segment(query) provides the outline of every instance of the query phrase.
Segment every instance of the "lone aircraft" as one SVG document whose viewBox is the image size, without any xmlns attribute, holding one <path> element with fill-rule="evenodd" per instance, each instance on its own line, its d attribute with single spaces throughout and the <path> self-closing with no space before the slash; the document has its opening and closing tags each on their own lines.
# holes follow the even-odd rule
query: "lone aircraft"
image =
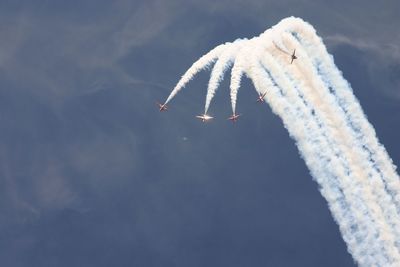
<svg viewBox="0 0 400 267">
<path fill-rule="evenodd" d="M 297 56 L 295 54 L 296 50 L 295 48 L 291 56 L 291 65 L 296 58 L 297 60 Z"/>
</svg>

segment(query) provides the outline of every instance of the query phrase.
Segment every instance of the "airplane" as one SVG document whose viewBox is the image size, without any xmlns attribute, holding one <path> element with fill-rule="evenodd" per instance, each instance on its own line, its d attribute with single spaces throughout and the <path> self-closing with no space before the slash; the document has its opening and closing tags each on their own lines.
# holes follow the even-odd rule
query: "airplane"
<svg viewBox="0 0 400 267">
<path fill-rule="evenodd" d="M 259 94 L 259 96 L 257 100 L 257 102 L 261 102 L 260 103 L 265 101 L 264 98 L 267 93 L 266 91 L 265 93 L 261 94 Z"/>
<path fill-rule="evenodd" d="M 167 105 L 166 104 L 162 104 L 158 102 L 157 101 L 158 108 L 159 106 L 159 111 L 162 112 L 163 111 L 167 111 L 168 109 Z"/>
<path fill-rule="evenodd" d="M 291 56 L 291 63 L 290 63 L 291 65 L 296 58 L 297 60 L 297 56 L 295 55 L 296 49 L 294 49 L 293 54 Z"/>
<path fill-rule="evenodd" d="M 241 115 L 240 114 L 236 114 L 234 113 L 233 115 L 228 118 L 228 120 L 230 120 L 234 123 L 239 119 L 237 118 Z"/>
<path fill-rule="evenodd" d="M 213 119 L 213 117 L 206 114 L 202 114 L 204 115 L 199 115 L 195 117 L 199 119 L 203 122 L 205 122 L 209 120 Z"/>
</svg>

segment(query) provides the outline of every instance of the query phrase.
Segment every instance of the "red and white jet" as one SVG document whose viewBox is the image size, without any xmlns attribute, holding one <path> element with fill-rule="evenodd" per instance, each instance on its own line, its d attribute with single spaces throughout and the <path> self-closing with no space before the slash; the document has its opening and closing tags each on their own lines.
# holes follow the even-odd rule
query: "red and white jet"
<svg viewBox="0 0 400 267">
<path fill-rule="evenodd" d="M 195 117 L 199 119 L 203 122 L 205 122 L 210 120 L 214 118 L 213 117 L 206 114 L 202 114 L 204 115 L 199 115 Z"/>
<path fill-rule="evenodd" d="M 267 92 L 266 92 L 262 94 L 259 94 L 259 96 L 257 100 L 257 102 L 262 103 L 260 102 L 265 102 L 264 97 L 266 96 Z"/>
<path fill-rule="evenodd" d="M 297 56 L 295 54 L 296 50 L 295 48 L 291 56 L 291 63 L 290 63 L 291 65 L 296 58 L 297 60 Z"/>
<path fill-rule="evenodd" d="M 167 105 L 166 104 L 162 104 L 158 102 L 157 101 L 158 108 L 159 106 L 159 111 L 162 112 L 163 111 L 167 111 L 168 109 Z"/>
<path fill-rule="evenodd" d="M 236 114 L 234 113 L 233 115 L 228 118 L 228 120 L 230 120 L 234 123 L 239 119 L 237 118 L 241 115 L 240 114 Z"/>
</svg>

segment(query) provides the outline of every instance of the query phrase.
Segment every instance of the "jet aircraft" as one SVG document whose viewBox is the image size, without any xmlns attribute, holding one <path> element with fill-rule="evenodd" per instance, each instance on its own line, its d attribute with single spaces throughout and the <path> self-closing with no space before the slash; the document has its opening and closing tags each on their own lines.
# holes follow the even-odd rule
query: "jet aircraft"
<svg viewBox="0 0 400 267">
<path fill-rule="evenodd" d="M 240 114 L 236 114 L 234 113 L 233 115 L 228 118 L 228 120 L 230 120 L 234 123 L 239 119 L 237 118 L 241 115 Z"/>
<path fill-rule="evenodd" d="M 259 96 L 257 100 L 257 102 L 262 103 L 260 102 L 265 102 L 264 98 L 267 93 L 266 91 L 265 93 L 261 94 L 259 94 Z"/>
<path fill-rule="evenodd" d="M 295 48 L 291 56 L 291 63 L 290 63 L 291 65 L 296 58 L 297 60 L 297 56 L 295 54 L 296 50 Z"/>
<path fill-rule="evenodd" d="M 195 117 L 199 119 L 203 122 L 205 122 L 209 120 L 213 119 L 213 117 L 206 114 L 202 114 L 204 115 L 199 115 Z"/>
<path fill-rule="evenodd" d="M 162 112 L 163 111 L 167 111 L 168 109 L 167 105 L 166 104 L 162 104 L 158 102 L 157 101 L 158 108 L 159 106 L 159 111 Z"/>
</svg>

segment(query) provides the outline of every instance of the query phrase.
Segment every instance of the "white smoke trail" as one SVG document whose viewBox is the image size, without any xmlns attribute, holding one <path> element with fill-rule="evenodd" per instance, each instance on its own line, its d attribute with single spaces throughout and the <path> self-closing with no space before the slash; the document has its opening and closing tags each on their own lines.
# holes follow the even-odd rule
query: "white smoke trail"
<svg viewBox="0 0 400 267">
<path fill-rule="evenodd" d="M 290 99 L 290 105 L 296 109 L 296 115 L 293 119 L 299 118 L 301 113 L 302 114 L 313 114 L 304 101 L 304 95 L 302 96 L 303 102 L 299 97 L 295 95 L 295 91 L 292 88 L 298 88 L 298 85 L 294 84 L 292 79 L 290 82 L 283 74 L 283 69 L 274 63 L 272 59 L 272 55 L 265 55 L 263 58 L 263 63 L 268 66 L 269 71 L 273 74 L 274 79 L 281 89 L 284 94 L 286 99 Z M 355 192 L 350 192 L 346 189 L 351 187 L 351 176 L 346 173 L 343 167 L 338 160 L 334 161 L 335 165 L 332 171 L 341 172 L 340 174 L 336 175 L 340 178 L 338 183 L 342 185 L 345 197 L 350 200 L 349 203 L 357 205 L 357 209 L 353 208 L 352 213 L 358 213 L 358 217 L 361 218 L 358 222 L 359 225 L 367 222 L 360 212 L 368 213 L 367 209 L 364 206 L 363 202 L 357 199 Z M 339 153 L 334 151 L 329 151 L 336 147 L 335 144 L 328 144 L 323 147 L 321 143 L 326 143 L 331 139 L 321 140 L 322 137 L 327 135 L 326 131 L 326 127 L 322 127 L 322 129 L 314 128 L 309 131 L 313 133 L 320 132 L 318 137 L 320 137 L 318 149 L 322 149 L 326 153 L 330 153 L 327 157 L 335 160 L 335 154 L 332 153 Z M 321 118 L 314 116 L 316 118 L 306 117 L 303 115 L 302 119 L 309 123 L 309 128 L 315 119 L 314 124 L 321 124 Z M 317 156 L 306 152 L 302 149 L 302 154 L 309 159 L 314 157 L 314 160 L 320 160 L 321 155 Z M 316 177 L 323 177 L 328 175 L 317 169 L 312 164 L 309 168 L 320 174 Z M 367 232 L 365 234 L 376 232 L 372 225 L 365 225 Z M 374 240 L 369 240 L 368 242 L 370 247 L 374 247 Z M 291 129 L 288 128 L 289 132 L 298 131 L 298 127 Z M 310 138 L 307 143 L 311 144 L 313 143 Z M 310 137 L 304 136 L 300 140 L 309 138 Z M 291 88 L 290 91 L 284 88 Z M 348 225 L 355 224 L 349 222 Z M 364 244 L 367 240 L 363 240 Z M 291 133 L 294 135 L 297 133 Z M 352 206 L 348 207 L 352 209 Z"/>
<path fill-rule="evenodd" d="M 240 49 L 240 45 L 242 42 L 242 40 L 237 40 L 226 47 L 223 53 L 219 57 L 214 66 L 210 76 L 206 98 L 205 110 L 204 114 L 207 114 L 210 104 L 220 83 L 223 79 L 224 74 L 226 70 L 232 63 L 237 54 Z"/>
<path fill-rule="evenodd" d="M 375 215 L 382 218 L 382 213 L 379 209 L 375 203 L 380 204 L 382 209 L 385 214 L 385 217 L 396 235 L 395 237 L 390 240 L 385 240 L 392 246 L 394 245 L 394 241 L 399 240 L 399 236 L 398 225 L 400 221 L 397 214 L 392 212 L 391 207 L 394 204 L 389 201 L 387 201 L 388 197 L 385 193 L 383 189 L 376 186 L 382 181 L 376 178 L 373 185 L 369 191 L 373 191 L 378 195 L 369 205 L 370 211 L 381 215 Z M 368 163 L 370 161 L 366 161 L 364 156 L 364 158 L 359 158 L 359 162 L 350 165 L 354 167 L 360 166 L 365 168 L 365 163 Z M 319 110 L 323 110 L 324 108 L 323 104 L 328 102 L 328 97 L 324 96 L 324 102 L 320 101 L 317 106 L 318 106 Z M 364 191 L 368 191 L 368 186 L 363 188 L 362 186 L 364 180 L 359 179 L 358 187 L 363 189 Z M 341 126 L 341 121 L 337 121 L 334 123 L 342 132 L 347 130 Z M 355 153 L 351 153 L 352 150 L 348 150 L 346 154 L 356 158 L 359 151 L 355 150 Z M 380 231 L 388 233 L 389 229 L 383 225 Z M 353 133 L 347 132 L 345 140 L 342 138 L 344 143 L 349 140 L 348 136 Z M 304 58 L 299 66 L 304 66 L 307 59 L 308 58 Z M 335 111 L 331 117 L 331 120 L 335 119 L 335 115 L 337 115 L 339 111 Z M 368 192 L 368 198 L 374 198 L 371 194 L 371 192 Z M 320 88 L 316 93 L 324 91 L 324 88 Z M 308 70 L 312 70 L 312 66 L 304 69 Z M 334 108 L 338 105 L 329 105 L 330 107 Z M 311 47 L 312 50 L 315 50 L 315 47 Z M 354 142 L 351 146 L 355 146 Z M 360 178 L 364 177 L 362 174 Z M 397 251 L 393 253 L 398 254 Z M 316 77 L 315 75 L 310 77 Z M 366 174 L 365 177 L 369 177 Z M 360 168 L 358 170 L 360 173 Z"/>
<path fill-rule="evenodd" d="M 235 114 L 236 109 L 237 95 L 241 83 L 241 79 L 244 72 L 243 70 L 245 69 L 246 59 L 245 57 L 239 55 L 236 59 L 232 68 L 231 74 L 230 89 L 230 93 L 232 109 L 233 114 Z M 243 53 L 246 54 L 246 52 Z"/>
<path fill-rule="evenodd" d="M 285 91 L 285 88 L 297 88 L 300 86 L 295 84 L 292 78 L 290 85 L 286 80 L 286 84 L 282 84 L 285 82 L 285 77 L 292 77 L 287 72 L 285 76 L 278 77 L 278 72 L 283 72 L 283 70 L 279 70 L 279 66 L 274 66 L 274 63 L 270 60 L 265 64 L 269 66 L 269 71 L 274 74 L 275 79 L 278 83 L 283 85 L 281 86 L 282 90 L 286 93 L 286 98 L 290 98 L 295 100 L 297 99 L 292 97 L 293 89 Z M 358 205 L 358 209 L 362 209 L 363 213 L 367 214 L 369 218 L 364 218 L 360 219 L 359 224 L 364 224 L 374 218 L 364 204 L 365 200 L 359 198 L 361 192 L 349 192 L 351 193 L 346 195 L 347 198 L 352 197 L 350 203 L 354 205 Z M 363 187 L 359 186 L 360 184 L 360 179 L 357 184 L 352 185 L 351 187 L 351 183 L 354 182 L 354 175 L 347 175 L 342 173 L 340 176 L 341 178 L 341 182 L 347 184 L 344 186 L 344 190 L 352 187 L 358 189 L 363 189 L 364 191 L 368 191 L 368 188 Z M 311 104 L 306 102 L 307 94 L 307 87 L 303 85 L 301 92 L 302 96 L 301 98 L 307 105 L 303 106 L 307 109 L 307 106 Z M 331 141 L 329 147 L 333 148 L 337 151 L 333 151 L 338 155 L 342 155 L 343 151 L 338 150 L 340 144 L 336 144 Z M 319 124 L 326 123 L 321 116 L 319 110 L 313 113 L 319 116 L 315 116 Z M 368 232 L 372 233 L 374 232 L 378 233 L 378 229 L 373 229 L 375 225 L 371 224 L 367 225 L 368 229 Z M 377 214 L 375 217 L 379 217 L 380 221 L 382 221 L 382 217 L 378 209 Z M 327 135 L 326 131 L 330 126 L 326 126 L 321 129 L 325 129 L 324 135 Z M 390 231 L 382 225 L 383 230 L 390 234 Z M 376 211 L 376 205 L 372 201 L 369 207 L 375 207 Z M 306 155 L 306 159 L 307 158 L 313 157 L 315 154 L 310 154 Z M 373 198 L 369 192 L 367 192 L 367 198 Z M 333 138 L 332 137 L 327 140 L 337 140 L 339 137 Z M 297 117 L 299 117 L 299 108 L 297 112 Z M 341 167 L 341 166 L 336 164 L 336 168 Z M 311 121 L 311 118 L 307 118 L 307 121 Z M 343 162 L 347 159 L 343 157 Z M 373 239 L 370 244 L 374 244 Z M 296 103 L 292 104 L 292 105 L 296 106 Z M 312 113 L 310 109 L 308 113 Z M 312 165 L 308 167 L 313 168 Z M 318 175 L 319 178 L 322 175 Z M 326 150 L 327 148 L 323 149 Z"/>
<path fill-rule="evenodd" d="M 240 50 L 238 52 L 232 68 L 231 74 L 230 89 L 230 93 L 232 109 L 233 114 L 236 114 L 236 109 L 237 97 L 238 91 L 240 87 L 242 77 L 248 67 L 248 62 L 250 62 L 247 56 L 251 55 L 254 44 L 254 39 L 250 40 L 246 40 L 246 44 L 242 44 Z"/>
<path fill-rule="evenodd" d="M 370 188 L 377 197 L 375 200 L 386 219 L 393 229 L 395 236 L 395 241 L 400 240 L 400 218 L 397 213 L 395 204 L 392 200 L 390 194 L 387 194 L 384 183 L 385 176 L 382 176 L 374 165 L 369 155 L 366 150 L 366 146 L 360 140 L 358 131 L 354 131 L 352 127 L 345 123 L 342 126 L 341 123 L 348 121 L 347 115 L 345 114 L 336 101 L 334 94 L 330 94 L 325 85 L 320 83 L 318 92 L 319 92 L 326 102 L 330 102 L 329 105 L 332 109 L 332 113 L 331 117 L 338 117 L 339 113 L 344 120 L 335 123 L 342 132 L 346 134 L 345 142 L 348 142 L 349 151 L 358 163 L 352 166 L 360 166 L 365 173 L 361 176 L 366 178 L 362 183 L 368 187 L 369 182 L 374 185 Z M 308 61 L 307 56 L 299 67 L 309 71 L 313 69 L 312 67 L 306 67 Z M 316 70 L 312 73 L 312 77 L 319 77 L 319 76 Z M 315 82 L 323 83 L 322 79 Z M 356 145 L 359 149 L 355 150 L 353 149 Z M 395 246 L 399 247 L 398 241 Z M 353 138 L 349 138 L 350 135 Z M 312 49 L 314 52 L 315 48 Z"/>
<path fill-rule="evenodd" d="M 386 183 L 399 212 L 400 206 L 400 187 L 399 178 L 396 172 L 396 168 L 393 164 L 385 149 L 378 143 L 374 129 L 371 126 L 365 119 L 361 108 L 357 100 L 352 93 L 351 87 L 349 85 L 342 77 L 340 73 L 335 67 L 332 58 L 327 56 L 326 50 L 320 40 L 314 40 L 315 44 L 320 48 L 315 51 L 310 51 L 310 57 L 319 68 L 319 75 L 321 75 L 328 88 L 330 88 L 337 99 L 338 104 L 346 114 L 347 121 L 352 123 L 352 127 L 357 134 L 359 141 L 363 144 L 364 148 L 370 157 L 370 162 L 372 162 L 377 170 L 382 173 L 382 177 Z"/>
<path fill-rule="evenodd" d="M 207 67 L 215 61 L 230 43 L 225 43 L 227 44 L 220 45 L 215 48 L 203 56 L 192 65 L 186 72 L 179 81 L 170 94 L 165 102 L 166 105 L 185 85 L 199 72 Z"/>
<path fill-rule="evenodd" d="M 227 45 L 219 46 L 194 64 L 185 74 L 166 101 L 167 102 L 199 71 L 209 64 L 218 59 L 211 76 L 207 94 L 205 111 L 207 112 L 213 96 L 226 69 L 233 60 L 231 80 L 231 93 L 232 109 L 235 113 L 237 93 L 243 73 L 250 78 L 259 94 L 269 92 L 265 99 L 275 113 L 281 117 L 285 126 L 296 143 L 313 177 L 319 184 L 321 193 L 326 199 L 350 252 L 360 266 L 400 266 L 400 182 L 394 166 L 383 146 L 379 144 L 374 130 L 367 120 L 349 85 L 334 64 L 321 40 L 316 34 L 312 26 L 297 18 L 287 18 L 258 37 L 247 40 L 241 40 L 239 45 Z M 299 59 L 290 64 L 290 52 L 295 48 Z"/>
<path fill-rule="evenodd" d="M 391 226 L 396 235 L 396 246 L 399 247 L 400 233 L 399 203 L 397 198 L 400 191 L 399 180 L 391 161 L 383 147 L 378 144 L 374 130 L 367 121 L 357 101 L 351 93 L 351 89 L 335 68 L 332 60 L 328 55 L 321 41 L 316 36 L 309 27 L 301 27 L 302 31 L 296 31 L 297 38 L 305 41 L 301 42 L 308 52 L 314 54 L 310 56 L 317 68 L 314 77 L 320 77 L 325 86 L 320 88 L 319 92 L 329 96 L 335 97 L 330 105 L 336 114 L 341 114 L 350 131 L 346 136 L 347 141 L 352 141 L 351 146 L 356 146 L 360 149 L 352 151 L 357 152 L 358 159 L 358 163 L 364 170 L 368 170 L 368 175 L 365 176 L 373 186 L 371 187 L 375 194 L 378 195 L 377 202 L 382 210 L 387 221 Z M 328 64 L 330 64 L 330 72 L 323 75 L 320 70 Z M 345 94 L 348 99 L 344 99 L 337 95 Z M 306 33 L 310 38 L 299 38 Z M 308 41 L 312 41 L 311 46 L 303 43 Z M 380 153 L 380 159 L 386 159 L 382 161 L 375 156 Z M 328 92 L 329 87 L 333 90 L 333 94 Z M 332 82 L 336 82 L 335 86 L 330 85 Z M 356 125 L 364 125 L 363 129 Z M 316 52 L 321 57 L 315 57 Z M 325 53 L 318 53 L 319 50 Z M 369 134 L 368 138 L 365 134 Z M 347 137 L 352 136 L 352 139 Z"/>
<path fill-rule="evenodd" d="M 307 113 L 299 102 L 295 100 L 294 96 L 288 97 L 282 97 L 289 91 L 278 88 L 270 83 L 266 82 L 259 68 L 253 68 L 249 75 L 259 92 L 268 88 L 272 92 L 267 99 L 274 112 L 280 115 L 291 136 L 297 141 L 297 144 L 311 172 L 315 178 L 321 185 L 321 192 L 328 201 L 331 211 L 338 222 L 345 241 L 350 244 L 349 248 L 353 255 L 372 254 L 370 251 L 373 247 L 375 251 L 377 243 L 369 238 L 365 238 L 368 232 L 373 233 L 372 231 L 363 225 L 364 217 L 361 209 L 351 206 L 344 195 L 348 192 L 341 184 L 337 177 L 346 176 L 346 171 L 340 159 L 333 157 L 331 152 L 332 148 L 327 142 L 321 129 L 316 121 L 311 116 L 310 112 Z M 364 244 L 360 246 L 360 241 Z M 370 260 L 369 263 L 374 262 Z M 269 84 L 269 86 L 264 85 Z"/>
</svg>

